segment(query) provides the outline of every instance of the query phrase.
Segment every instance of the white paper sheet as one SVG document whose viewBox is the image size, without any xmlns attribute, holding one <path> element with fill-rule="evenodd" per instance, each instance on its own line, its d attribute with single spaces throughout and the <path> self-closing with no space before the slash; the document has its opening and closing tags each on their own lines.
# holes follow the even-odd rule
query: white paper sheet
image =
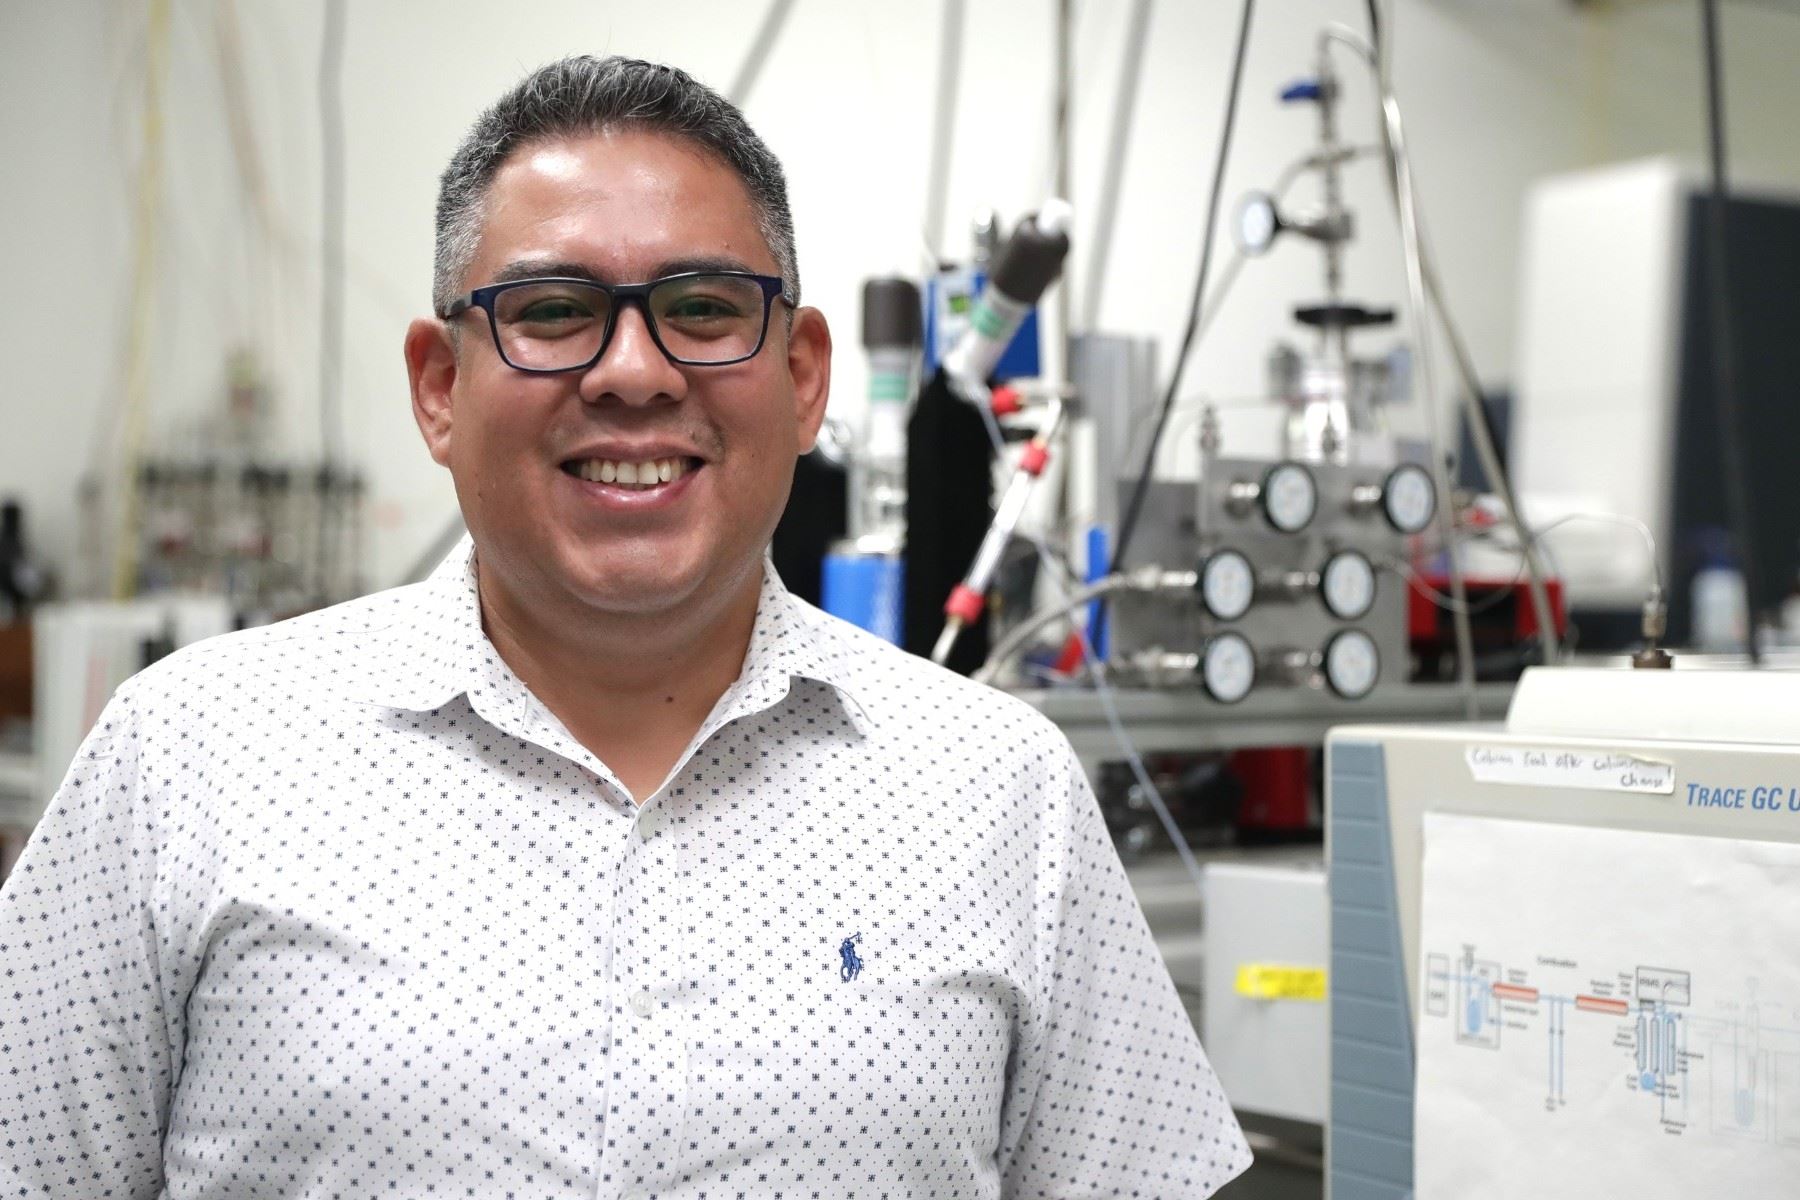
<svg viewBox="0 0 1800 1200">
<path fill-rule="evenodd" d="M 1415 1155 L 1417 1200 L 1515 1200 L 1519 1197 L 1756 1200 L 1800 1196 L 1800 846 L 1427 814 L 1422 883 Z"/>
</svg>

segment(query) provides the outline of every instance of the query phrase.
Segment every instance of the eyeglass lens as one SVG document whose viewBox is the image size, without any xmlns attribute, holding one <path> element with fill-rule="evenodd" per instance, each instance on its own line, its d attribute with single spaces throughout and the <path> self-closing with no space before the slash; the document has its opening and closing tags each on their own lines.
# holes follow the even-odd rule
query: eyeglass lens
<svg viewBox="0 0 1800 1200">
<path fill-rule="evenodd" d="M 694 363 L 717 363 L 748 357 L 759 348 L 769 302 L 759 284 L 751 279 L 722 275 L 702 275 L 668 279 L 651 287 L 646 308 L 661 343 L 673 358 Z M 516 367 L 541 370 L 570 369 L 594 360 L 611 316 L 612 298 L 601 287 L 570 281 L 531 282 L 500 292 L 494 299 L 495 328 L 505 358 Z"/>
</svg>

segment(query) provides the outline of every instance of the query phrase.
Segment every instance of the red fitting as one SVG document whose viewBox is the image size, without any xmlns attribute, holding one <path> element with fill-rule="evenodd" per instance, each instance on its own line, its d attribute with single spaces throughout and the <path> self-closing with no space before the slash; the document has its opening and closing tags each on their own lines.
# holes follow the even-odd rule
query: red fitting
<svg viewBox="0 0 1800 1200">
<path fill-rule="evenodd" d="M 1021 411 L 1023 406 L 1020 393 L 1010 386 L 1002 385 L 994 388 L 991 393 L 990 407 L 997 416 L 1006 416 L 1015 414 Z"/>
<path fill-rule="evenodd" d="M 1069 635 L 1055 663 L 1054 669 L 1060 674 L 1067 675 L 1071 674 L 1080 666 L 1085 654 L 1082 634 L 1076 632 Z"/>
<path fill-rule="evenodd" d="M 978 620 L 985 606 L 983 595 L 964 584 L 958 584 L 953 590 L 943 609 L 947 616 L 955 618 L 968 625 Z"/>
<path fill-rule="evenodd" d="M 1027 445 L 1021 456 L 1019 467 L 1025 473 L 1034 477 L 1041 475 L 1050 458 L 1049 448 L 1043 443 L 1034 441 Z"/>
</svg>

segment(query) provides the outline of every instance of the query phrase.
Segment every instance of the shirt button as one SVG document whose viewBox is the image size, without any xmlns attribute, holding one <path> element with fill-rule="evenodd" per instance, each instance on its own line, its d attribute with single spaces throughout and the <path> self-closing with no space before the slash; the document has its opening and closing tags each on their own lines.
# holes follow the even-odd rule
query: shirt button
<svg viewBox="0 0 1800 1200">
<path fill-rule="evenodd" d="M 663 823 L 662 808 L 658 806 L 641 812 L 638 819 L 637 830 L 641 840 L 647 841 L 653 838 L 660 830 Z"/>
<path fill-rule="evenodd" d="M 648 992 L 641 991 L 633 995 L 630 1001 L 630 1006 L 633 1012 L 640 1018 L 649 1018 L 655 1010 L 654 1000 Z"/>
</svg>

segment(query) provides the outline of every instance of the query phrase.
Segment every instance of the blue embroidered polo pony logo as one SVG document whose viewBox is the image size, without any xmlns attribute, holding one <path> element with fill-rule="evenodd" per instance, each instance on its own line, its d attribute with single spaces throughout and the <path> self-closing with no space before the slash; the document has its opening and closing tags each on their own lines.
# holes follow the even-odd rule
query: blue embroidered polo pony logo
<svg viewBox="0 0 1800 1200">
<path fill-rule="evenodd" d="M 843 940 L 839 948 L 839 952 L 842 963 L 840 973 L 842 980 L 846 982 L 853 981 L 863 968 L 863 962 L 856 952 L 855 946 L 862 939 L 859 933 Z"/>
</svg>

